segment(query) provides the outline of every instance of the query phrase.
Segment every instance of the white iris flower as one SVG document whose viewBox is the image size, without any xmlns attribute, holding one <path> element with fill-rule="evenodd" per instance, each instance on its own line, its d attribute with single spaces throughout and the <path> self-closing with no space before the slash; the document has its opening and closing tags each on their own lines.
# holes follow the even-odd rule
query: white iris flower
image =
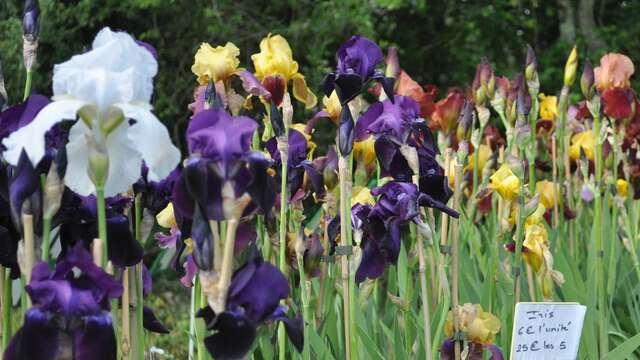
<svg viewBox="0 0 640 360">
<path fill-rule="evenodd" d="M 103 189 L 107 197 L 126 191 L 140 178 L 143 159 L 149 169 L 148 179 L 152 181 L 163 180 L 180 162 L 180 152 L 172 143 L 167 129 L 151 111 L 150 101 L 153 90 L 153 78 L 157 72 L 157 62 L 150 52 L 136 43 L 129 34 L 105 28 L 99 32 L 94 40 L 91 51 L 73 57 L 64 63 L 55 65 L 53 79 L 53 102 L 41 110 L 32 122 L 9 136 L 3 142 L 7 150 L 2 154 L 8 163 L 16 166 L 23 148 L 33 164 L 37 164 L 45 154 L 45 133 L 58 122 L 80 118 L 71 128 L 66 148 L 68 161 L 64 182 L 73 191 L 84 196 L 96 193 L 96 186 L 90 176 L 89 155 L 99 153 L 108 159 L 108 170 Z"/>
</svg>

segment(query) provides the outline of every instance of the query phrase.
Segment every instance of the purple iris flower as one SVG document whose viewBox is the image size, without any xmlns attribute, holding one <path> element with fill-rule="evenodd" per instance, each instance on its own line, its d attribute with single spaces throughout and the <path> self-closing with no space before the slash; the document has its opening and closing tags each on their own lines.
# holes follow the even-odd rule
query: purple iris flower
<svg viewBox="0 0 640 360">
<path fill-rule="evenodd" d="M 386 264 L 396 264 L 400 249 L 402 229 L 411 222 L 420 224 L 419 208 L 425 206 L 437 208 L 453 216 L 457 216 L 456 212 L 418 190 L 413 183 L 393 181 L 371 190 L 371 194 L 379 197 L 374 206 L 358 204 L 354 205 L 351 210 L 351 217 L 354 241 L 359 237 L 362 256 L 360 264 L 356 272 L 355 278 L 358 283 L 363 281 L 367 278 L 374 279 L 383 274 Z M 329 224 L 329 238 L 333 245 L 332 254 L 335 250 L 336 238 L 339 233 L 339 217 L 335 217 Z"/>
<path fill-rule="evenodd" d="M 172 193 L 175 182 L 179 177 L 181 172 L 181 168 L 177 168 L 170 173 L 166 178 L 158 182 L 149 181 L 147 177 L 148 171 L 148 167 L 143 164 L 140 180 L 133 185 L 133 189 L 136 194 L 141 194 L 142 207 L 147 209 L 155 216 L 167 206 L 171 200 Z"/>
<path fill-rule="evenodd" d="M 316 196 L 322 196 L 324 192 L 323 179 L 322 175 L 314 166 L 311 160 L 306 159 L 308 150 L 307 141 L 303 134 L 294 129 L 290 129 L 288 139 L 288 173 L 287 180 L 290 191 L 290 198 L 293 198 L 297 191 L 302 187 L 305 174 L 307 175 L 311 183 L 311 185 Z M 281 169 L 281 156 L 277 146 L 277 139 L 274 137 L 266 143 L 265 147 L 275 162 L 276 174 L 275 182 L 280 183 Z"/>
<path fill-rule="evenodd" d="M 356 140 L 360 141 L 365 140 L 371 133 L 377 137 L 383 136 L 388 138 L 395 143 L 400 144 L 406 143 L 414 127 L 425 120 L 420 119 L 420 106 L 416 101 L 408 97 L 396 95 L 393 102 L 389 99 L 372 104 L 365 113 L 361 115 L 356 126 Z"/>
<path fill-rule="evenodd" d="M 61 257 L 70 249 L 82 242 L 87 249 L 92 240 L 98 236 L 97 209 L 96 199 L 93 195 L 83 198 L 67 189 L 63 195 L 61 208 L 58 214 L 54 219 L 54 226 L 60 224 L 60 238 L 62 245 Z M 143 254 L 143 248 L 134 238 L 131 228 L 130 220 L 125 214 L 125 210 L 131 205 L 131 199 L 123 196 L 116 196 L 105 199 L 106 211 L 107 232 L 109 235 L 107 244 L 108 248 L 108 257 L 116 266 L 132 266 L 141 261 Z"/>
<path fill-rule="evenodd" d="M 31 280 L 26 289 L 33 303 L 33 307 L 25 314 L 24 325 L 13 337 L 4 355 L 5 360 L 31 359 L 36 360 L 50 360 L 58 358 L 73 358 L 77 360 L 100 359 L 114 359 L 116 355 L 116 340 L 110 315 L 110 300 L 121 296 L 123 289 L 111 276 L 95 265 L 88 251 L 78 244 L 68 252 L 53 271 L 44 261 L 34 267 Z"/>
<path fill-rule="evenodd" d="M 368 38 L 358 35 L 354 35 L 340 46 L 336 55 L 337 63 L 336 71 L 327 75 L 323 81 L 322 86 L 326 95 L 330 96 L 332 91 L 335 90 L 342 104 L 345 105 L 362 91 L 363 86 L 367 84 L 370 80 L 375 80 L 381 82 L 385 91 L 389 97 L 393 97 L 393 87 L 395 79 L 391 78 L 385 78 L 384 73 L 380 70 L 375 68 L 383 61 L 383 55 L 381 50 L 377 44 Z"/>
<path fill-rule="evenodd" d="M 484 359 L 484 351 L 487 350 L 491 353 L 490 360 L 503 360 L 504 358 L 503 354 L 499 347 L 493 344 L 485 345 L 469 342 L 469 350 L 468 359 L 473 360 L 480 360 Z M 451 360 L 455 359 L 455 347 L 452 337 L 444 340 L 439 350 L 441 360 Z"/>
<path fill-rule="evenodd" d="M 229 217 L 234 205 L 238 199 L 248 194 L 253 204 L 267 214 L 273 206 L 275 199 L 275 183 L 267 171 L 272 162 L 259 152 L 251 151 L 252 136 L 258 125 L 255 121 L 247 117 L 233 117 L 222 108 L 204 110 L 193 117 L 187 130 L 187 139 L 190 155 L 180 177 L 175 183 L 173 191 L 173 200 L 178 212 L 191 219 L 194 215 L 194 205 L 197 204 L 203 216 L 210 220 L 223 220 Z"/>
<path fill-rule="evenodd" d="M 258 256 L 250 256 L 249 261 L 234 273 L 228 292 L 227 308 L 222 314 L 215 314 L 210 307 L 204 308 L 199 312 L 199 316 L 204 318 L 208 329 L 215 331 L 213 335 L 207 337 L 204 341 L 205 345 L 212 356 L 217 359 L 233 359 L 242 358 L 250 349 L 256 337 L 257 327 L 261 324 L 268 321 L 283 321 L 287 334 L 298 351 L 303 347 L 303 326 L 301 318 L 291 319 L 285 315 L 285 309 L 279 302 L 288 297 L 290 291 L 288 282 L 284 275 L 275 267 Z"/>
<path fill-rule="evenodd" d="M 419 104 L 410 98 L 396 95 L 394 103 L 388 100 L 371 105 L 365 113 L 360 117 L 356 129 L 356 139 L 360 141 L 366 139 L 371 133 L 376 137 L 375 148 L 383 176 L 392 176 L 395 180 L 405 182 L 412 182 L 413 171 L 400 150 L 400 146 L 407 145 L 416 148 L 419 162 L 420 172 L 419 183 L 421 192 L 432 198 L 434 206 L 450 214 L 456 213 L 451 209 L 442 207 L 452 195 L 452 191 L 449 187 L 447 179 L 444 175 L 444 171 L 435 158 L 438 152 L 433 136 L 420 115 Z"/>
<path fill-rule="evenodd" d="M 0 191 L 0 264 L 6 268 L 11 269 L 11 278 L 14 279 L 19 277 L 20 271 L 17 261 L 17 251 L 19 240 L 21 239 L 21 235 L 19 229 L 15 224 L 12 218 L 8 197 L 8 193 L 3 195 L 4 191 Z M 0 171 L 0 178 L 1 178 L 4 171 Z"/>
<path fill-rule="evenodd" d="M 383 72 L 375 67 L 382 62 L 383 55 L 380 48 L 371 40 L 361 36 L 355 35 L 341 45 L 336 55 L 337 61 L 337 68 L 335 72 L 327 75 L 323 80 L 321 85 L 326 96 L 330 96 L 334 89 L 342 105 L 338 136 L 338 140 L 341 156 L 348 156 L 353 149 L 354 133 L 354 122 L 347 103 L 360 93 L 365 85 L 371 80 L 375 80 L 381 83 L 385 92 L 392 102 L 394 101 L 393 90 L 395 79 L 385 77 Z"/>
</svg>

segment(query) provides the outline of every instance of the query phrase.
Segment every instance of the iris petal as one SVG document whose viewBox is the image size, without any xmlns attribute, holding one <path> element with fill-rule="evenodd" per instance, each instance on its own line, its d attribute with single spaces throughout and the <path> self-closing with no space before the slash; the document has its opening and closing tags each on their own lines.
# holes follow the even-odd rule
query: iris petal
<svg viewBox="0 0 640 360">
<path fill-rule="evenodd" d="M 112 360 L 116 358 L 116 340 L 111 319 L 109 313 L 105 312 L 98 315 L 84 317 L 82 323 L 74 332 L 74 350 L 75 360 Z"/>
<path fill-rule="evenodd" d="M 23 327 L 17 331 L 6 349 L 3 360 L 22 360 L 26 359 L 33 360 L 51 360 L 56 359 L 60 347 L 58 330 L 53 323 L 50 315 L 43 312 L 36 308 L 33 308 L 26 313 Z"/>
<path fill-rule="evenodd" d="M 151 181 L 159 181 L 165 178 L 175 169 L 179 162 L 181 156 L 180 152 L 172 143 L 168 130 L 157 118 L 152 112 L 145 108 L 129 104 L 116 104 L 123 112 L 125 117 L 137 120 L 134 124 L 130 126 L 127 133 L 130 140 L 137 149 L 149 170 L 147 178 Z"/>
<path fill-rule="evenodd" d="M 19 129 L 3 140 L 3 144 L 7 149 L 3 154 L 4 159 L 9 163 L 16 166 L 23 148 L 24 148 L 32 163 L 36 164 L 41 160 L 45 153 L 45 135 L 47 131 L 57 123 L 63 120 L 75 120 L 77 111 L 87 103 L 80 100 L 60 100 L 49 104 L 40 111 L 30 124 Z"/>
<path fill-rule="evenodd" d="M 205 338 L 204 342 L 207 349 L 212 356 L 216 359 L 238 359 L 244 357 L 250 349 L 256 336 L 256 327 L 245 316 L 228 312 L 217 315 L 213 329 L 217 332 L 213 335 Z"/>
</svg>

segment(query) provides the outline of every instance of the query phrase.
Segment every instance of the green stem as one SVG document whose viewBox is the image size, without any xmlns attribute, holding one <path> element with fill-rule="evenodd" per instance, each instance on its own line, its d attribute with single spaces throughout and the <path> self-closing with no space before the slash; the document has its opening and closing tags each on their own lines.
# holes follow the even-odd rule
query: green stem
<svg viewBox="0 0 640 360">
<path fill-rule="evenodd" d="M 98 228 L 98 235 L 102 242 L 103 247 L 102 260 L 102 267 L 106 269 L 108 261 L 108 255 L 106 217 L 106 209 L 105 202 L 104 189 L 96 189 L 97 201 Z"/>
<path fill-rule="evenodd" d="M 520 298 L 520 279 L 522 270 L 521 267 L 521 256 L 524 237 L 525 214 L 524 191 L 525 188 L 523 179 L 520 183 L 520 193 L 518 197 L 519 205 L 515 242 L 514 266 L 513 270 L 514 276 L 514 298 L 513 305 L 514 309 Z M 520 159 L 524 159 L 524 148 L 520 147 Z"/>
<path fill-rule="evenodd" d="M 309 312 L 309 306 L 307 296 L 307 283 L 304 269 L 303 256 L 299 255 L 297 257 L 298 268 L 300 280 L 300 285 L 301 297 L 303 309 L 303 338 L 306 339 L 303 350 L 302 357 L 305 360 L 310 360 L 310 347 L 308 333 L 309 333 L 308 326 L 311 319 Z"/>
<path fill-rule="evenodd" d="M 351 216 L 350 215 L 350 199 L 348 196 L 348 182 L 350 182 L 350 176 L 349 161 L 347 157 L 340 155 L 339 160 L 339 175 L 340 197 L 339 207 L 340 219 L 340 237 L 342 246 L 351 246 L 348 235 Z M 352 342 L 350 308 L 351 304 L 349 298 L 350 298 L 349 269 L 348 258 L 346 255 L 342 255 L 340 260 L 341 264 L 341 279 L 342 287 L 343 309 L 344 340 L 345 358 L 348 360 L 352 359 L 352 350 L 351 346 Z"/>
<path fill-rule="evenodd" d="M 32 82 L 33 73 L 32 70 L 26 70 L 26 77 L 24 93 L 23 100 L 24 102 L 28 98 L 31 92 Z"/>
<path fill-rule="evenodd" d="M 602 179 L 602 146 L 600 142 L 600 117 L 598 113 L 593 114 L 594 131 L 596 138 L 594 163 L 595 161 L 595 182 L 596 180 L 594 203 L 594 234 L 597 256 L 596 272 L 597 288 L 597 304 L 600 324 L 599 329 L 599 346 L 600 357 L 603 357 L 608 351 L 608 328 L 606 312 L 605 297 L 604 272 L 604 251 L 602 237 L 602 216 L 601 185 Z"/>
<path fill-rule="evenodd" d="M 564 198 L 563 194 L 564 190 L 564 181 L 565 176 L 564 165 L 565 154 L 568 149 L 566 149 L 565 135 L 566 123 L 566 115 L 568 104 L 568 97 L 569 87 L 564 86 L 561 91 L 559 102 L 559 116 L 560 122 L 556 138 L 558 171 L 558 177 L 560 188 L 560 192 L 558 195 L 558 235 L 559 239 L 562 235 L 561 233 L 564 229 Z"/>
<path fill-rule="evenodd" d="M 200 319 L 196 319 L 196 326 L 195 330 L 196 334 L 197 358 L 199 360 L 206 360 L 206 350 L 204 344 L 205 331 L 205 327 L 204 320 Z M 200 282 L 198 277 L 196 277 L 195 282 L 195 288 L 194 292 L 195 294 L 195 298 L 194 305 L 195 311 L 198 311 L 206 301 L 203 294 Z"/>
<path fill-rule="evenodd" d="M 2 303 L 3 307 L 3 311 L 2 344 L 2 350 L 6 349 L 9 343 L 11 336 L 12 314 L 11 310 L 12 306 L 12 280 L 10 276 L 11 269 L 6 268 L 5 270 L 3 267 L 4 272 L 0 275 L 4 276 L 3 299 Z"/>
<path fill-rule="evenodd" d="M 350 314 L 349 322 L 351 338 L 351 354 L 354 359 L 359 359 L 359 349 L 358 351 L 359 342 L 358 329 L 356 325 L 356 312 L 354 311 L 356 304 L 357 297 L 356 296 L 356 290 L 355 273 L 350 271 L 349 272 L 349 292 Z M 348 171 L 349 181 L 346 188 L 346 205 L 345 214 L 349 215 L 347 223 L 347 244 L 352 245 L 353 243 L 353 234 L 351 218 L 351 206 L 352 188 L 351 181 L 353 177 L 352 172 L 354 160 L 353 152 L 349 154 L 348 161 Z"/>
<path fill-rule="evenodd" d="M 280 201 L 280 212 L 279 235 L 279 268 L 282 273 L 286 274 L 286 257 L 287 235 L 287 189 L 288 167 L 288 150 L 281 153 L 281 178 Z M 286 359 L 286 342 L 284 325 L 282 321 L 278 327 L 278 337 L 279 359 L 282 360 Z M 277 141 L 283 141 L 287 143 L 286 145 L 288 148 L 288 130 L 287 128 L 284 138 Z"/>
</svg>

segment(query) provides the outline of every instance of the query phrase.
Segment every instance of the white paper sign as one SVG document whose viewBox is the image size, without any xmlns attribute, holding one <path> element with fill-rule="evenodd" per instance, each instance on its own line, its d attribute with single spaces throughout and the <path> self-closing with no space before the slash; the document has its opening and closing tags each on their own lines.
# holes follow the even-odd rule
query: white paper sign
<svg viewBox="0 0 640 360">
<path fill-rule="evenodd" d="M 510 359 L 521 360 L 535 360 L 539 359 L 552 360 L 575 360 L 577 356 L 584 319 L 587 307 L 576 303 L 518 303 L 516 306 Z"/>
</svg>

